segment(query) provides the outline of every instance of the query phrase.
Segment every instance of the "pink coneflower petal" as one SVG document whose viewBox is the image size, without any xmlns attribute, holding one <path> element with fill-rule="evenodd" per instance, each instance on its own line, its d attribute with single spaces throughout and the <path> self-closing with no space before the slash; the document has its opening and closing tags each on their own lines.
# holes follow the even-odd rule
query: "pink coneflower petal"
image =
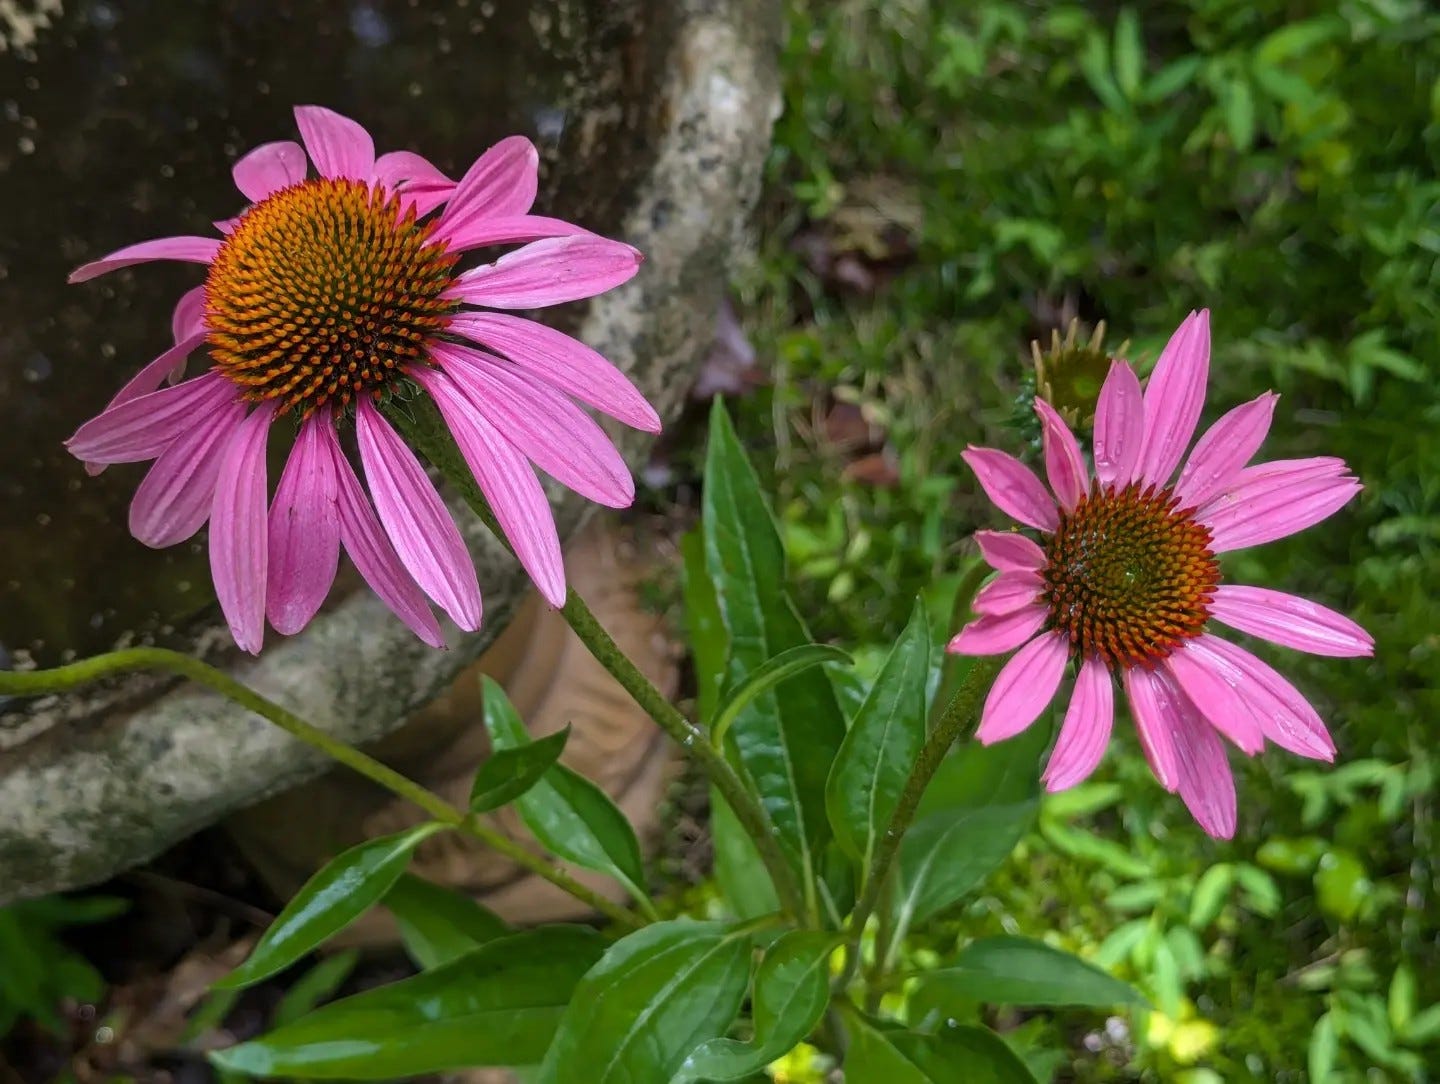
<svg viewBox="0 0 1440 1084">
<path fill-rule="evenodd" d="M 1145 422 L 1139 473 L 1140 478 L 1152 485 L 1165 485 L 1179 463 L 1192 437 L 1204 403 L 1209 366 L 1210 334 L 1208 309 L 1189 316 L 1174 333 L 1164 349 L 1147 384 L 1144 399 Z"/>
<path fill-rule="evenodd" d="M 1040 481 L 1029 468 L 1007 453 L 993 449 L 971 446 L 961 456 L 971 468 L 991 501 L 1013 518 L 1027 525 L 1046 532 L 1053 532 L 1058 525 L 1059 519 L 1055 503 Z"/>
<path fill-rule="evenodd" d="M 1089 474 L 1076 439 L 1060 415 L 1044 400 L 1037 398 L 1034 402 L 1034 408 L 1041 421 L 1045 465 L 1050 485 L 1061 507 L 1067 511 L 1072 510 L 1089 489 Z"/>
<path fill-rule="evenodd" d="M 1122 488 L 1134 480 L 1139 466 L 1144 430 L 1143 395 L 1138 378 L 1129 364 L 1121 359 L 1112 363 L 1097 404 L 1093 451 L 1096 476 L 1105 487 Z"/>
<path fill-rule="evenodd" d="M 626 244 L 590 234 L 539 240 L 459 276 L 446 295 L 472 304 L 501 308 L 537 308 L 591 297 L 620 285 L 634 276 L 642 260 L 639 251 Z"/>
<path fill-rule="evenodd" d="M 187 340 L 205 333 L 205 290 L 203 284 L 184 293 L 172 313 L 172 338 L 177 346 Z"/>
<path fill-rule="evenodd" d="M 573 338 L 542 324 L 504 313 L 463 312 L 451 318 L 448 330 L 473 339 L 510 359 L 516 365 L 587 404 L 635 428 L 656 434 L 662 429 L 658 414 L 623 373 L 596 351 Z"/>
<path fill-rule="evenodd" d="M 990 744 L 1015 736 L 1030 726 L 1053 698 L 1063 673 L 1068 655 L 1068 642 L 1062 634 L 1048 633 L 1036 638 L 1019 650 L 1001 669 L 987 696 L 976 736 L 982 744 Z"/>
<path fill-rule="evenodd" d="M 376 161 L 373 139 L 365 128 L 353 120 L 321 106 L 296 106 L 294 116 L 306 149 L 319 174 L 326 178 L 345 178 L 365 182 L 371 179 L 375 169 Z"/>
<path fill-rule="evenodd" d="M 1175 742 L 1177 761 L 1179 794 L 1201 827 L 1215 839 L 1230 839 L 1234 834 L 1237 817 L 1237 802 L 1233 776 L 1222 744 L 1182 692 L 1175 697 Z"/>
<path fill-rule="evenodd" d="M 596 236 L 581 227 L 559 219 L 535 215 L 520 215 L 503 218 L 480 217 L 458 227 L 446 241 L 449 251 L 465 251 L 476 248 L 503 244 L 532 242 L 538 240 L 566 236 Z"/>
<path fill-rule="evenodd" d="M 475 568 L 454 521 L 415 456 L 367 397 L 357 401 L 356 428 L 362 463 L 378 516 L 401 560 L 418 584 L 463 630 L 474 631 L 481 621 L 481 600 Z"/>
<path fill-rule="evenodd" d="M 329 446 L 322 429 L 333 429 L 333 420 L 318 410 L 303 422 L 285 466 L 271 506 L 268 524 L 269 563 L 265 612 L 270 625 L 284 635 L 292 635 L 304 628 L 318 611 L 333 584 L 338 567 L 340 540 L 338 509 L 338 485 Z"/>
<path fill-rule="evenodd" d="M 374 170 L 374 180 L 387 188 L 400 190 L 407 193 L 420 192 L 445 192 L 447 199 L 457 184 L 426 158 L 413 152 L 401 150 L 384 153 L 376 159 Z"/>
<path fill-rule="evenodd" d="M 458 387 L 507 440 L 543 470 L 569 488 L 608 507 L 625 508 L 634 502 L 634 480 L 623 458 L 600 426 L 564 395 L 500 360 L 473 350 L 437 343 L 431 353 Z"/>
<path fill-rule="evenodd" d="M 442 372 L 416 372 L 416 378 L 433 398 L 502 529 L 520 561 L 546 600 L 558 608 L 564 604 L 567 592 L 562 554 L 553 516 L 539 481 L 526 458 L 498 432 L 452 379 Z"/>
<path fill-rule="evenodd" d="M 1107 666 L 1096 657 L 1089 657 L 1082 663 L 1059 735 L 1042 776 L 1048 791 L 1057 792 L 1079 784 L 1089 777 L 1100 763 L 1111 736 L 1114 712 L 1112 681 Z"/>
<path fill-rule="evenodd" d="M 404 567 L 384 531 L 353 470 L 344 456 L 333 428 L 325 428 L 321 435 L 328 449 L 337 486 L 337 510 L 341 542 L 356 568 L 378 597 L 424 642 L 436 648 L 444 648 L 446 644 L 438 623 L 427 605 L 424 594 Z"/>
<path fill-rule="evenodd" d="M 522 136 L 511 136 L 492 146 L 475 162 L 460 180 L 436 225 L 435 237 L 447 243 L 466 227 L 483 218 L 506 218 L 525 214 L 531 209 L 537 193 L 539 154 L 531 141 Z"/>
<path fill-rule="evenodd" d="M 247 406 L 237 400 L 216 408 L 213 414 L 184 430 L 157 459 L 137 489 L 129 509 L 129 527 L 133 536 L 146 545 L 158 549 L 177 544 L 193 536 L 209 517 L 222 458 L 236 429 L 246 416 Z"/>
<path fill-rule="evenodd" d="M 277 407 L 271 402 L 258 407 L 236 427 L 221 459 L 212 507 L 209 556 L 216 593 L 237 645 L 255 655 L 263 644 L 268 557 L 266 507 L 267 498 L 266 439 Z"/>
<path fill-rule="evenodd" d="M 1212 531 L 1212 553 L 1223 553 L 1276 540 L 1313 526 L 1339 510 L 1362 489 L 1360 483 L 1347 474 L 1336 473 L 1329 467 L 1330 459 L 1273 462 L 1241 470 L 1234 483 L 1198 512 L 1196 520 Z"/>
<path fill-rule="evenodd" d="M 1176 745 L 1177 715 L 1176 694 L 1160 672 L 1129 666 L 1122 671 L 1125 690 L 1142 748 L 1157 779 L 1166 790 L 1173 792 L 1178 788 L 1179 778 Z"/>
<path fill-rule="evenodd" d="M 1239 691 L 1245 678 L 1209 645 L 1217 639 L 1207 633 L 1188 641 L 1164 660 L 1164 668 L 1213 727 L 1228 738 L 1244 753 L 1254 756 L 1264 748 L 1264 736 L 1251 708 Z"/>
<path fill-rule="evenodd" d="M 1048 607 L 1037 604 L 1021 610 L 997 616 L 983 615 L 965 626 L 946 646 L 949 653 L 982 656 L 1007 653 L 1022 645 L 1040 632 L 1048 616 Z"/>
<path fill-rule="evenodd" d="M 212 372 L 174 386 L 143 394 L 112 407 L 85 424 L 66 442 L 67 450 L 83 461 L 106 464 L 143 461 L 157 457 L 177 436 L 203 418 L 240 397 L 237 388 Z M 165 373 L 157 367 L 157 383 Z"/>
<path fill-rule="evenodd" d="M 182 339 L 173 347 L 160 355 L 145 366 L 120 389 L 106 406 L 106 411 L 158 389 L 179 370 L 183 370 L 188 356 L 205 343 L 206 335 L 202 329 Z"/>
<path fill-rule="evenodd" d="M 304 180 L 307 172 L 307 161 L 304 149 L 297 142 L 285 140 L 268 143 L 258 146 L 237 160 L 231 172 L 237 188 L 251 203 L 257 203 L 279 190 Z"/>
<path fill-rule="evenodd" d="M 995 616 L 1011 613 L 1036 603 L 1045 585 L 1038 573 L 1027 571 L 1003 573 L 983 588 L 975 597 L 971 607 L 977 614 Z"/>
<path fill-rule="evenodd" d="M 1249 651 L 1219 637 L 1214 637 L 1210 645 L 1215 654 L 1223 658 L 1247 679 L 1240 690 L 1251 705 L 1262 731 L 1267 739 L 1287 750 L 1308 758 L 1329 761 L 1334 757 L 1335 747 L 1326 727 L 1309 701 L 1284 677 Z"/>
<path fill-rule="evenodd" d="M 72 284 L 81 283 L 118 269 L 146 262 L 161 260 L 210 264 L 220 248 L 221 240 L 196 236 L 172 236 L 139 243 L 120 249 L 98 260 L 81 265 L 69 274 L 67 281 Z"/>
<path fill-rule="evenodd" d="M 1279 591 L 1244 585 L 1219 585 L 1209 610 L 1215 619 L 1236 629 L 1300 651 L 1328 657 L 1364 657 L 1373 655 L 1373 638 L 1358 624 L 1344 615 L 1307 599 Z"/>
<path fill-rule="evenodd" d="M 1182 507 L 1198 508 L 1230 485 L 1258 450 L 1268 433 L 1278 395 L 1269 391 L 1254 400 L 1234 408 L 1221 417 L 1198 441 L 1180 475 L 1174 491 Z"/>
<path fill-rule="evenodd" d="M 1000 572 L 1038 571 L 1045 567 L 1045 553 L 1033 540 L 1017 533 L 982 530 L 975 533 L 974 537 L 986 562 L 993 568 Z"/>
</svg>

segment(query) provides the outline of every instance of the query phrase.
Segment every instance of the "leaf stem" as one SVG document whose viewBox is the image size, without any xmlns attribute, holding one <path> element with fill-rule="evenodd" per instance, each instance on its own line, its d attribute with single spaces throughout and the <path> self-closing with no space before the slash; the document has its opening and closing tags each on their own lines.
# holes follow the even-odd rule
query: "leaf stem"
<svg viewBox="0 0 1440 1084">
<path fill-rule="evenodd" d="M 998 658 L 978 658 L 974 662 L 923 745 L 885 831 L 881 837 L 860 899 L 851 915 L 847 936 L 845 963 L 835 984 L 836 990 L 843 990 L 853 980 L 861 959 L 861 939 L 866 925 L 878 904 L 903 837 L 910 826 L 923 793 L 954 743 L 971 732 L 978 717 L 983 696 L 989 689 L 1002 661 Z"/>
<path fill-rule="evenodd" d="M 807 913 L 804 893 L 765 813 L 723 754 L 712 747 L 703 731 L 679 712 L 618 646 L 576 591 L 570 589 L 560 613 L 586 648 L 659 727 L 693 760 L 720 792 L 746 832 L 754 842 L 786 912 L 798 917 Z M 392 408 L 386 414 L 411 444 L 433 464 L 505 547 L 515 553 L 449 434 L 431 411 L 423 408 L 412 415 Z"/>
<path fill-rule="evenodd" d="M 0 695 L 30 696 L 63 692 L 111 675 L 138 670 L 163 669 L 178 673 L 210 688 L 394 794 L 409 801 L 435 819 L 479 840 L 627 929 L 636 929 L 645 924 L 637 917 L 476 818 L 388 766 L 309 723 L 217 669 L 187 655 L 161 648 L 142 647 L 122 650 L 93 657 L 53 669 L 30 671 L 0 671 Z"/>
</svg>

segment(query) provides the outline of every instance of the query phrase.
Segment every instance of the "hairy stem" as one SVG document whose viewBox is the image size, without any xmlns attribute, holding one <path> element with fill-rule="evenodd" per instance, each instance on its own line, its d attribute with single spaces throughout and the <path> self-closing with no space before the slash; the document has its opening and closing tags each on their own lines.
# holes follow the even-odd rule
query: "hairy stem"
<svg viewBox="0 0 1440 1084">
<path fill-rule="evenodd" d="M 746 833 L 754 842 L 786 911 L 797 917 L 806 914 L 805 895 L 766 815 L 722 753 L 714 749 L 702 730 L 680 713 L 624 653 L 575 591 L 570 590 L 560 612 L 585 647 L 647 714 L 700 768 L 725 799 Z M 449 434 L 432 411 L 421 407 L 413 416 L 392 408 L 386 412 L 410 443 L 432 463 L 508 550 L 514 551 Z"/>
<path fill-rule="evenodd" d="M 876 851 L 861 897 L 852 913 L 847 932 L 846 957 L 836 989 L 844 989 L 853 979 L 861 959 L 861 940 L 865 927 L 881 898 L 902 839 L 910 826 L 923 793 L 956 740 L 972 732 L 984 695 L 989 689 L 1002 661 L 997 658 L 978 658 L 973 664 L 923 745 Z"/>
<path fill-rule="evenodd" d="M 431 817 L 477 839 L 624 927 L 634 929 L 644 925 L 636 916 L 572 878 L 568 874 L 409 778 L 309 723 L 217 669 L 187 655 L 160 648 L 133 648 L 101 655 L 49 670 L 25 671 L 0 671 L 0 695 L 29 696 L 63 692 L 114 674 L 138 670 L 163 669 L 178 673 L 210 688 L 398 796 L 412 802 Z"/>
</svg>

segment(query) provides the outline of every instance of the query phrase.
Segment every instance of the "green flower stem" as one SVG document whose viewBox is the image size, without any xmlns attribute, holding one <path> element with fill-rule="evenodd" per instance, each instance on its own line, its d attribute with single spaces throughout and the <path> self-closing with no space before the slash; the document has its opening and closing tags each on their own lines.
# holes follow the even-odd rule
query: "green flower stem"
<svg viewBox="0 0 1440 1084">
<path fill-rule="evenodd" d="M 976 659 L 924 743 L 874 855 L 869 875 L 848 926 L 845 964 L 835 985 L 842 991 L 853 979 L 861 959 L 861 939 L 867 923 L 879 902 L 902 839 L 912 822 L 923 793 L 954 743 L 973 731 L 985 693 L 989 690 L 1002 660 L 988 657 Z"/>
<path fill-rule="evenodd" d="M 649 716 L 693 760 L 716 787 L 754 843 L 772 879 L 783 907 L 795 917 L 806 914 L 805 896 L 765 814 L 730 763 L 711 744 L 702 730 L 683 716 L 621 650 L 575 590 L 569 590 L 564 606 L 559 611 L 586 648 Z M 385 411 L 410 443 L 432 463 L 508 550 L 514 551 L 449 434 L 434 413 L 420 404 L 407 404 L 419 407 L 412 416 L 393 405 Z"/>
<path fill-rule="evenodd" d="M 189 677 L 264 718 L 286 732 L 425 811 L 431 817 L 477 839 L 626 928 L 636 929 L 644 925 L 638 918 L 484 823 L 398 772 L 291 713 L 221 671 L 187 655 L 161 648 L 133 648 L 101 655 L 49 670 L 25 671 L 0 671 L 0 695 L 30 696 L 63 692 L 114 674 L 138 670 L 164 669 Z"/>
</svg>

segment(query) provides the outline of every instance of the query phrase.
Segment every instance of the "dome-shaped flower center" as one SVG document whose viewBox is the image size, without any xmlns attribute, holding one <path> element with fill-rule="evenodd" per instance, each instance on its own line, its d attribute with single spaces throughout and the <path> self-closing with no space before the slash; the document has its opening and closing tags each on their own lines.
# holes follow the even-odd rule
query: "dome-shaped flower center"
<svg viewBox="0 0 1440 1084">
<path fill-rule="evenodd" d="M 1097 656 L 1110 665 L 1150 665 L 1171 653 L 1186 638 L 1198 635 L 1206 622 L 1219 576 L 1208 529 L 1194 521 L 1191 510 L 1180 510 L 1171 490 L 1129 486 L 1119 490 L 1094 489 L 1069 513 L 1062 512 L 1059 527 L 1047 541 L 1044 598 L 1050 610 L 1049 627 L 1065 632 L 1078 656 Z"/>
<path fill-rule="evenodd" d="M 442 327 L 454 303 L 441 299 L 458 256 L 430 239 L 433 225 L 416 223 L 413 213 L 401 216 L 398 198 L 353 180 L 318 178 L 273 193 L 244 214 L 219 249 L 205 284 L 206 312 L 212 356 L 219 371 L 245 389 L 250 400 L 280 400 L 282 410 L 343 406 L 356 396 L 387 387 L 421 356 L 424 339 Z"/>
</svg>

